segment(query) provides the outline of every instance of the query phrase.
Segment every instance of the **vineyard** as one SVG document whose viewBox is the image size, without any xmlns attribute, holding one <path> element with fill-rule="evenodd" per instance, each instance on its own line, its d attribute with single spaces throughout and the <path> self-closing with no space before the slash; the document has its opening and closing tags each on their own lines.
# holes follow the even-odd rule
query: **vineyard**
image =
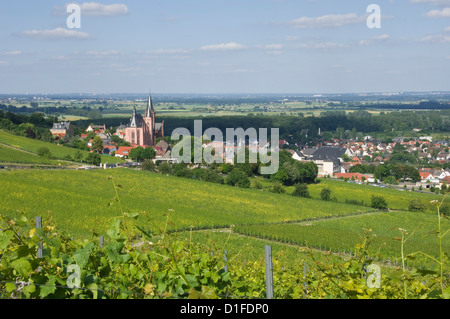
<svg viewBox="0 0 450 319">
<path fill-rule="evenodd" d="M 184 229 L 220 228 L 232 225 L 299 221 L 305 219 L 332 216 L 339 216 L 370 211 L 371 208 L 352 205 L 297 198 L 287 195 L 277 194 L 251 189 L 244 189 L 159 174 L 121 169 L 112 170 L 82 171 L 13 171 L 1 173 L 2 185 L 0 192 L 0 211 L 11 216 L 17 216 L 17 212 L 22 212 L 29 218 L 51 214 L 61 229 L 79 237 L 87 238 L 93 231 L 104 234 L 107 229 L 107 221 L 121 213 L 118 206 L 114 205 L 115 191 L 107 177 L 111 175 L 119 186 L 118 192 L 122 199 L 123 207 L 132 212 L 139 212 L 148 216 L 147 226 L 152 227 L 161 227 L 166 222 L 163 214 L 173 210 L 172 219 L 177 228 Z"/>
<path fill-rule="evenodd" d="M 0 140 L 2 144 L 13 147 L 19 150 L 32 153 L 37 154 L 40 148 L 44 147 L 49 149 L 51 156 L 57 160 L 64 160 L 71 156 L 72 160 L 79 151 L 84 159 L 89 153 L 89 152 L 66 147 L 51 143 L 38 140 L 35 140 L 24 137 L 11 134 L 3 130 L 0 130 Z M 23 155 L 19 156 L 16 151 L 14 154 L 6 154 L 2 155 L 6 161 L 14 163 L 16 159 L 19 159 L 19 163 L 23 162 Z M 102 155 L 102 163 L 115 163 L 124 162 L 121 159 L 114 157 Z M 33 158 L 31 164 L 36 162 L 40 163 L 47 164 L 48 160 L 42 157 L 40 161 L 36 161 L 36 158 Z M 25 162 L 28 162 L 29 156 Z"/>
<path fill-rule="evenodd" d="M 253 189 L 244 189 L 163 175 L 124 169 L 91 171 L 0 171 L 2 186 L 0 193 L 0 256 L 0 298 L 147 299 L 210 298 L 230 299 L 267 298 L 264 246 L 270 245 L 273 249 L 273 295 L 275 299 L 368 298 L 450 298 L 447 255 L 450 245 L 447 235 L 450 225 L 434 204 L 435 212 L 377 211 L 369 207 L 302 198 Z M 381 266 L 381 285 L 375 288 L 368 285 L 368 264 Z M 43 216 L 43 226 L 35 224 L 35 216 Z M 442 201 L 442 196 L 435 195 L 435 199 Z"/>
<path fill-rule="evenodd" d="M 418 251 L 423 251 L 435 257 L 439 255 L 439 246 L 432 234 L 435 229 L 436 220 L 435 216 L 429 214 L 413 212 L 385 212 L 383 213 L 366 214 L 344 218 L 322 219 L 315 221 L 292 224 L 282 224 L 237 226 L 234 230 L 238 233 L 254 237 L 263 238 L 307 247 L 311 246 L 318 249 L 340 253 L 349 253 L 353 252 L 360 239 L 362 229 L 370 229 L 376 236 L 370 251 L 370 255 L 381 260 L 388 260 L 399 265 L 401 261 L 398 241 L 392 239 L 401 235 L 399 228 L 405 229 L 410 233 L 414 232 L 404 252 L 408 254 Z M 412 265 L 432 268 L 432 262 L 422 255 L 408 262 Z M 444 241 L 444 251 L 450 251 L 450 238 Z M 449 220 L 444 220 L 443 225 L 446 229 L 450 228 Z"/>
<path fill-rule="evenodd" d="M 24 151 L 1 145 L 0 146 L 0 163 L 4 163 L 35 164 L 41 164 L 58 165 L 58 161 L 53 160 L 40 157 L 36 154 Z"/>
</svg>

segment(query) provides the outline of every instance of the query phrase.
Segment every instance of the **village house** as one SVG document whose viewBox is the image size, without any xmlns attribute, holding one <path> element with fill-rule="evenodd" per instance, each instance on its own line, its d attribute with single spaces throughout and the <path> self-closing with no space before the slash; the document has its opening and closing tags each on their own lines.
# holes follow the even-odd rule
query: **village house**
<svg viewBox="0 0 450 319">
<path fill-rule="evenodd" d="M 50 130 L 53 135 L 62 138 L 67 135 L 68 136 L 72 136 L 74 131 L 72 126 L 70 122 L 62 122 L 58 123 L 54 123 L 53 127 Z"/>
<path fill-rule="evenodd" d="M 102 133 L 106 131 L 106 125 L 100 126 L 90 125 L 86 130 L 86 132 L 93 132 L 97 134 L 98 133 Z"/>
<path fill-rule="evenodd" d="M 432 186 L 438 186 L 440 183 L 439 179 L 435 177 L 432 173 L 424 171 L 420 171 L 419 173 L 421 178 L 421 182 L 415 184 L 418 186 L 421 186 L 425 188 L 429 188 Z"/>
<path fill-rule="evenodd" d="M 135 146 L 128 147 L 122 146 L 118 148 L 115 153 L 115 157 L 123 158 L 124 159 L 128 159 L 130 151 L 135 148 L 137 147 Z"/>
<path fill-rule="evenodd" d="M 104 145 L 103 152 L 101 152 L 105 155 L 112 155 L 113 152 L 116 152 L 117 149 L 116 146 L 110 145 L 106 145 L 105 147 Z"/>
<path fill-rule="evenodd" d="M 318 176 L 333 176 L 334 173 L 341 173 L 341 163 L 344 162 L 342 158 L 345 153 L 348 156 L 353 156 L 351 150 L 346 148 L 328 147 L 319 147 L 308 160 L 312 160 L 318 167 Z"/>
</svg>

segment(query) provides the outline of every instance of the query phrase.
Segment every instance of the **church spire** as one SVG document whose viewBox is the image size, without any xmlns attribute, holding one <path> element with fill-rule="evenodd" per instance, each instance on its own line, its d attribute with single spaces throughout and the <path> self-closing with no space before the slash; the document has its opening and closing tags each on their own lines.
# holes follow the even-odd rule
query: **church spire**
<svg viewBox="0 0 450 319">
<path fill-rule="evenodd" d="M 146 117 L 151 117 L 152 113 L 153 112 L 154 112 L 153 104 L 152 101 L 151 94 L 149 91 L 149 94 L 147 106 Z"/>
<path fill-rule="evenodd" d="M 134 106 L 132 117 L 130 123 L 130 127 L 134 127 L 133 128 L 137 127 L 137 119 L 136 117 L 137 113 L 136 106 Z"/>
</svg>

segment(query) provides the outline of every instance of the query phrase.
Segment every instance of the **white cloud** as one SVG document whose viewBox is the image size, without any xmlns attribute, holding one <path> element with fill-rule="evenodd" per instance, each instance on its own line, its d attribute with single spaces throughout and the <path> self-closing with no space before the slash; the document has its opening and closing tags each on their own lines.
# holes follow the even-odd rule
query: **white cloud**
<svg viewBox="0 0 450 319">
<path fill-rule="evenodd" d="M 449 27 L 447 27 L 443 30 L 446 32 L 450 32 L 450 25 Z"/>
<path fill-rule="evenodd" d="M 427 36 L 419 40 L 420 42 L 437 43 L 450 43 L 450 36 L 438 35 L 429 35 L 431 36 Z"/>
<path fill-rule="evenodd" d="M 268 45 L 265 45 L 264 48 L 268 50 L 279 50 L 283 48 L 283 45 L 281 44 L 272 44 Z"/>
<path fill-rule="evenodd" d="M 246 46 L 233 42 L 229 42 L 231 43 L 214 44 L 212 45 L 203 46 L 199 49 L 201 50 L 208 51 L 221 51 L 238 50 L 242 50 L 246 49 Z"/>
<path fill-rule="evenodd" d="M 296 41 L 300 40 L 300 37 L 296 36 L 285 36 L 285 41 L 290 41 L 288 42 L 292 41 Z"/>
<path fill-rule="evenodd" d="M 23 53 L 19 50 L 14 50 L 16 51 L 10 51 L 0 52 L 0 55 L 13 56 L 21 55 Z"/>
<path fill-rule="evenodd" d="M 435 5 L 450 5 L 450 0 L 410 0 L 411 3 L 427 3 Z"/>
<path fill-rule="evenodd" d="M 117 56 L 121 54 L 118 51 L 114 50 L 110 51 L 88 51 L 87 50 L 86 55 L 91 56 L 98 57 L 96 58 L 104 57 L 108 57 Z"/>
<path fill-rule="evenodd" d="M 369 40 L 363 40 L 359 41 L 359 45 L 371 45 L 377 42 L 381 42 L 386 41 L 390 39 L 390 37 L 388 34 L 384 34 L 382 35 L 373 37 Z"/>
<path fill-rule="evenodd" d="M 450 17 L 450 7 L 446 7 L 441 10 L 432 10 L 427 13 L 426 16 L 430 18 L 446 18 Z"/>
<path fill-rule="evenodd" d="M 117 4 L 105 5 L 100 3 L 94 2 L 85 2 L 81 4 L 77 4 L 80 6 L 82 16 L 112 16 L 127 15 L 129 11 L 128 12 L 128 7 L 124 4 Z M 59 15 L 67 15 L 67 10 L 66 12 L 68 6 L 74 3 L 68 3 L 63 7 L 55 6 L 53 12 L 54 14 Z"/>
<path fill-rule="evenodd" d="M 55 28 L 57 29 L 45 30 L 38 30 L 24 31 L 17 34 L 18 36 L 27 37 L 44 40 L 52 40 L 73 39 L 77 39 L 81 40 L 86 39 L 90 39 L 93 37 L 87 33 L 78 31 L 61 28 Z"/>
<path fill-rule="evenodd" d="M 341 48 L 345 48 L 348 46 L 343 44 L 332 42 L 310 42 L 306 43 L 300 44 L 293 46 L 297 48 L 312 49 L 317 49 L 332 50 Z"/>
<path fill-rule="evenodd" d="M 158 49 L 154 50 L 148 51 L 142 51 L 138 53 L 151 54 L 186 54 L 190 53 L 190 50 L 182 49 Z"/>
<path fill-rule="evenodd" d="M 365 16 L 359 16 L 353 12 L 348 14 L 341 14 L 343 15 L 335 14 L 327 15 L 316 17 L 303 17 L 293 20 L 287 22 L 287 24 L 294 28 L 322 28 L 337 27 L 341 27 L 345 25 L 356 24 L 365 21 Z"/>
<path fill-rule="evenodd" d="M 373 37 L 374 40 L 380 41 L 384 41 L 390 39 L 390 36 L 388 34 L 384 34 L 379 36 Z"/>
</svg>

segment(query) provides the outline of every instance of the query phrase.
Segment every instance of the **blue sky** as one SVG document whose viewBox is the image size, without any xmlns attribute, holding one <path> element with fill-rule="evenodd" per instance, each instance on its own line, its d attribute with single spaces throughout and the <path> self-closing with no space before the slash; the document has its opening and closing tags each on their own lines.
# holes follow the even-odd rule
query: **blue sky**
<svg viewBox="0 0 450 319">
<path fill-rule="evenodd" d="M 450 0 L 238 0 L 151 0 L 74 2 L 81 7 L 81 28 L 70 29 L 66 22 L 70 14 L 65 9 L 70 1 L 48 1 L 15 0 L 2 3 L 0 10 L 0 93 L 144 93 L 150 89 L 156 93 L 338 93 L 424 91 L 450 91 Z M 367 6 L 376 3 L 381 9 L 381 28 L 367 28 Z"/>
</svg>

